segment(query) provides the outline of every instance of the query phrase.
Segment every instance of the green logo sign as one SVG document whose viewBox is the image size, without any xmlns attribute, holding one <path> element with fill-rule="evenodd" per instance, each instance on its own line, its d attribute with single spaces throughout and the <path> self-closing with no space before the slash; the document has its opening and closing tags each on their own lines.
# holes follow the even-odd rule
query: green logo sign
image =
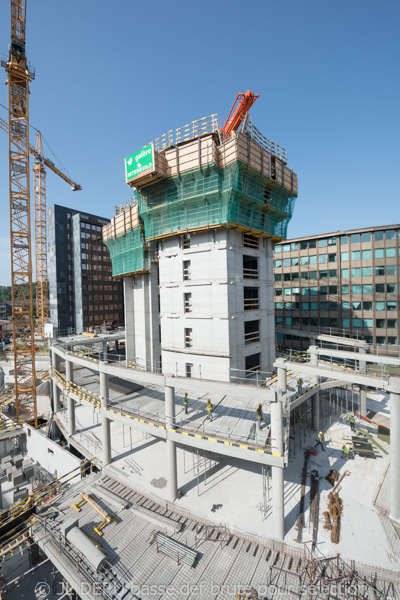
<svg viewBox="0 0 400 600">
<path fill-rule="evenodd" d="M 125 163 L 126 181 L 128 183 L 147 172 L 152 172 L 154 165 L 154 149 L 152 144 L 150 144 L 139 151 L 131 155 L 125 159 Z"/>
</svg>

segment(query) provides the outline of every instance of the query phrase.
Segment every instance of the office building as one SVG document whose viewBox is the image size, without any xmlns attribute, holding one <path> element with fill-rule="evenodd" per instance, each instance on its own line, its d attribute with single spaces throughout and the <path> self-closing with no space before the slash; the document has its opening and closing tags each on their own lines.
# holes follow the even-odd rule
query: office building
<svg viewBox="0 0 400 600">
<path fill-rule="evenodd" d="M 53 204 L 48 210 L 48 265 L 50 321 L 58 332 L 76 331 L 81 332 L 87 329 L 100 327 L 104 321 L 118 319 L 121 324 L 123 323 L 122 281 L 113 279 L 109 251 L 102 241 L 101 228 L 111 221 L 104 218 Z"/>
<path fill-rule="evenodd" d="M 398 348 L 399 338 L 399 261 L 400 245 L 399 234 L 400 224 L 381 227 L 365 228 L 291 239 L 274 247 L 274 261 L 275 317 L 279 343 L 288 346 L 300 347 L 310 342 L 283 330 L 300 328 L 315 331 L 322 329 L 346 330 L 346 333 L 361 337 L 379 351 L 392 352 Z"/>
</svg>

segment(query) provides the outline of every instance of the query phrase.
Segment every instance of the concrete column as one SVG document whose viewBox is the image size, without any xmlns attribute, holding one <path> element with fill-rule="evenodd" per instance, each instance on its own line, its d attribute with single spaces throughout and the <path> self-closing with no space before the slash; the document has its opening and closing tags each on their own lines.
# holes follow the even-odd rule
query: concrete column
<svg viewBox="0 0 400 600">
<path fill-rule="evenodd" d="M 119 346 L 118 344 L 118 340 L 115 340 L 115 353 L 118 353 Z"/>
<path fill-rule="evenodd" d="M 53 377 L 52 382 L 52 390 L 53 408 L 54 414 L 60 410 L 60 391 L 57 385 L 57 382 Z M 51 362 L 54 369 L 59 370 L 60 358 L 53 349 L 51 352 Z"/>
<path fill-rule="evenodd" d="M 103 467 L 111 463 L 111 443 L 110 420 L 102 414 L 102 423 L 103 445 Z M 109 378 L 108 374 L 104 373 L 100 370 L 100 387 L 101 405 L 102 409 L 107 408 L 109 396 L 109 384 L 108 380 Z"/>
<path fill-rule="evenodd" d="M 360 390 L 359 399 L 360 399 L 359 412 L 362 417 L 366 417 L 367 415 L 367 390 L 366 386 L 361 385 L 363 386 L 360 386 Z"/>
<path fill-rule="evenodd" d="M 69 437 L 73 436 L 76 432 L 75 417 L 75 402 L 73 398 L 68 393 L 67 399 L 68 421 L 68 433 Z M 74 381 L 73 370 L 73 362 L 69 360 L 66 360 L 66 377 L 67 381 L 72 382 Z"/>
<path fill-rule="evenodd" d="M 167 434 L 167 440 L 166 442 L 167 446 L 168 468 L 168 499 L 173 502 L 178 496 L 177 473 L 177 462 L 176 443 L 168 438 L 168 429 L 175 429 L 175 391 L 173 387 L 165 386 L 165 410 Z"/>
<path fill-rule="evenodd" d="M 107 362 L 108 347 L 108 343 L 107 341 L 103 341 L 103 361 L 106 362 Z"/>
<path fill-rule="evenodd" d="M 316 431 L 320 431 L 320 395 L 318 390 L 312 397 L 312 415 L 313 429 Z"/>
<path fill-rule="evenodd" d="M 316 366 L 318 365 L 318 361 L 317 346 L 310 346 L 308 349 L 308 350 L 310 357 L 310 364 L 314 366 Z"/>
<path fill-rule="evenodd" d="M 272 491 L 273 521 L 273 535 L 276 539 L 283 540 L 285 531 L 284 530 L 284 467 L 272 466 Z M 283 456 L 283 418 L 282 403 L 279 401 L 270 403 L 271 411 L 271 434 L 272 452 L 274 455 Z"/>
<path fill-rule="evenodd" d="M 390 377 L 387 391 L 390 392 L 390 512 L 389 517 L 398 524 L 400 525 L 400 377 Z"/>
<path fill-rule="evenodd" d="M 277 377 L 278 385 L 281 390 L 283 395 L 286 395 L 287 391 L 287 370 L 284 359 L 280 358 L 276 360 L 275 364 L 277 367 Z"/>
</svg>

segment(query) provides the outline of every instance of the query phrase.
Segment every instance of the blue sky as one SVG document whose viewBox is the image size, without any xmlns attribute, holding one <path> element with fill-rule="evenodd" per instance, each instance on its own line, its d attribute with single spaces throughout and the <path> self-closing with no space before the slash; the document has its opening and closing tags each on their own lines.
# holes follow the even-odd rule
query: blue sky
<svg viewBox="0 0 400 600">
<path fill-rule="evenodd" d="M 120 0 L 69 0 L 65 3 L 52 0 L 27 1 L 27 54 L 36 71 L 36 80 L 31 84 L 30 123 L 40 130 L 73 179 L 80 183 L 84 191 L 72 193 L 67 184 L 49 171 L 47 178 L 47 202 L 68 206 L 111 218 L 115 207 L 130 198 L 131 191 L 124 181 L 123 159 L 166 131 L 213 113 L 225 120 L 236 94 L 250 89 L 261 95 L 251 110 L 253 121 L 265 136 L 288 149 L 288 163 L 299 175 L 299 196 L 288 233 L 289 237 L 399 222 L 398 210 L 399 132 L 400 0 L 339 0 L 335 2 L 307 0 L 210 1 L 192 2 L 178 0 L 143 2 Z M 8 147 L 6 134 L 0 130 L 0 194 L 5 226 L 0 235 L 0 285 L 9 285 L 8 190 Z M 0 5 L 0 52 L 6 55 L 10 36 L 10 0 L 3 0 Z M 7 106 L 7 86 L 0 86 L 0 103 Z M 7 112 L 0 106 L 0 117 L 7 119 Z M 54 160 L 48 147 L 44 154 Z"/>
</svg>

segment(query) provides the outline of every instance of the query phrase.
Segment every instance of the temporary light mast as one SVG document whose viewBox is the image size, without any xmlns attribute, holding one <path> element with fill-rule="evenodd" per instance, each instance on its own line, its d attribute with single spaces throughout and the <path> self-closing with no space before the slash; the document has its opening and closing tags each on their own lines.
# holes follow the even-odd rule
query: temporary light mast
<svg viewBox="0 0 400 600">
<path fill-rule="evenodd" d="M 8 93 L 9 173 L 11 267 L 11 286 L 13 325 L 13 340 L 16 410 L 17 420 L 33 421 L 37 426 L 36 388 L 33 307 L 31 247 L 29 171 L 29 83 L 34 77 L 34 72 L 28 68 L 25 47 L 26 9 L 26 0 L 11 0 L 11 38 L 8 61 L 3 64 L 7 73 Z"/>
</svg>

